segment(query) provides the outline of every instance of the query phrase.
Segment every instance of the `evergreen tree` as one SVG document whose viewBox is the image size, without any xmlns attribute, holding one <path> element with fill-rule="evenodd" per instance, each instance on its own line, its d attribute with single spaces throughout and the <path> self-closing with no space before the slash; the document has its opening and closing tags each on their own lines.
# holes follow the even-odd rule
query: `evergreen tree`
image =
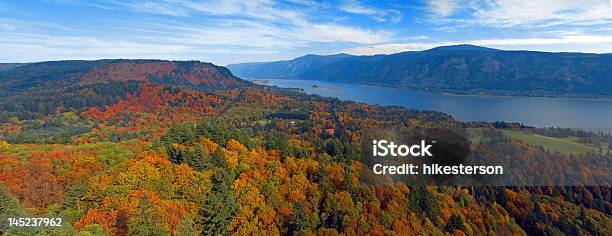
<svg viewBox="0 0 612 236">
<path fill-rule="evenodd" d="M 64 194 L 64 201 L 62 207 L 62 209 L 75 209 L 80 210 L 80 200 L 81 198 L 84 194 L 86 190 L 86 183 L 80 183 L 82 184 L 78 184 L 74 185 L 67 189 L 67 190 Z"/>
<path fill-rule="evenodd" d="M 440 212 L 435 196 L 428 190 L 426 186 L 419 186 L 412 189 L 409 194 L 409 201 L 408 203 L 411 210 L 415 212 L 422 217 L 431 219 L 435 224 L 439 223 L 439 219 L 438 219 Z"/>
<path fill-rule="evenodd" d="M 309 215 L 306 211 L 302 202 L 297 202 L 294 206 L 293 212 L 289 227 L 289 232 L 297 232 L 315 229 L 319 223 L 318 214 Z"/>
<path fill-rule="evenodd" d="M 281 132 L 275 131 L 271 131 L 266 135 L 265 140 L 265 148 L 268 149 L 274 149 L 279 150 L 281 154 L 281 158 L 283 158 L 287 156 L 292 154 L 292 147 L 289 141 L 287 134 Z"/>
<path fill-rule="evenodd" d="M 165 223 L 163 219 L 155 209 L 155 207 L 149 199 L 145 195 L 141 201 L 139 207 L 137 211 L 131 215 L 130 219 L 129 228 L 129 235 L 171 235 L 165 227 L 164 228 Z"/>
<path fill-rule="evenodd" d="M 182 236 L 194 236 L 202 234 L 194 227 L 195 223 L 191 216 L 186 216 L 182 218 L 177 230 L 176 234 Z"/>
<path fill-rule="evenodd" d="M 185 157 L 181 158 L 185 161 L 184 162 L 190 166 L 194 169 L 198 171 L 203 171 L 212 168 L 213 166 L 211 158 L 207 155 L 203 148 L 200 144 L 198 144 L 193 148 L 189 148 L 186 152 L 182 152 L 181 155 Z"/>
<path fill-rule="evenodd" d="M 0 183 L 0 218 L 4 219 L 4 217 L 13 216 L 23 213 L 18 200 L 14 198 L 8 190 L 3 186 L 1 182 Z M 2 223 L 5 223 L 3 220 Z"/>
<path fill-rule="evenodd" d="M 462 216 L 455 213 L 453 213 L 447 224 L 446 229 L 448 232 L 452 232 L 456 230 L 466 231 L 464 225 L 465 219 L 462 218 Z"/>
<path fill-rule="evenodd" d="M 88 225 L 80 229 L 79 234 L 79 236 L 90 236 L 88 235 L 95 236 L 104 236 L 105 234 L 103 229 L 100 225 L 96 224 L 90 224 L 92 225 Z"/>
<path fill-rule="evenodd" d="M 195 132 L 197 135 L 207 137 L 211 139 L 215 142 L 222 145 L 226 143 L 230 138 L 229 132 L 233 129 L 229 127 L 226 123 L 217 120 L 211 121 L 207 120 L 197 125 Z"/>
<path fill-rule="evenodd" d="M 201 212 L 203 217 L 202 232 L 205 235 L 229 235 L 228 226 L 233 216 L 237 209 L 237 206 L 230 189 L 232 179 L 229 173 L 222 169 L 218 168 L 213 179 L 213 190 L 209 195 L 208 199 Z"/>
<path fill-rule="evenodd" d="M 20 206 L 19 201 L 11 195 L 11 193 L 5 188 L 0 181 L 0 229 L 4 227 L 5 224 L 7 224 L 7 218 L 12 217 L 16 217 L 23 216 L 24 213 Z M 2 232 L 0 230 L 0 235 Z"/>
</svg>

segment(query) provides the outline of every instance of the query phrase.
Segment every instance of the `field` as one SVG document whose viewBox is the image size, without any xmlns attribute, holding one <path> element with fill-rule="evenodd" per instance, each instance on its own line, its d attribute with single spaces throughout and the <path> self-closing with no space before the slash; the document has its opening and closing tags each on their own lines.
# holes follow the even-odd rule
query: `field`
<svg viewBox="0 0 612 236">
<path fill-rule="evenodd" d="M 580 143 L 576 141 L 578 139 L 572 137 L 564 138 L 557 138 L 527 133 L 519 131 L 503 130 L 504 134 L 509 137 L 527 144 L 537 146 L 541 146 L 548 151 L 557 152 L 567 155 L 578 155 L 590 153 L 594 153 L 598 152 L 598 148 L 590 145 Z"/>
</svg>

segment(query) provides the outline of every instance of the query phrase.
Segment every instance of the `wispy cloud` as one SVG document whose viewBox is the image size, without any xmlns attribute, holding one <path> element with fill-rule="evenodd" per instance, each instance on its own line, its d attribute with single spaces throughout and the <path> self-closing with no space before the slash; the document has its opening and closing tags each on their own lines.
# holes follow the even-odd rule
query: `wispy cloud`
<svg viewBox="0 0 612 236">
<path fill-rule="evenodd" d="M 374 54 L 426 49 L 438 46 L 465 43 L 508 49 L 526 49 L 550 51 L 612 52 L 611 32 L 612 14 L 608 0 L 551 0 L 547 1 L 471 0 L 426 0 L 416 3 L 381 3 L 377 1 L 355 0 L 322 1 L 314 0 L 57 0 L 46 0 L 42 5 L 49 8 L 31 8 L 30 3 L 14 2 L 0 4 L 0 36 L 0 58 L 22 61 L 69 59 L 126 58 L 194 59 L 209 60 L 220 64 L 261 60 L 284 59 L 309 53 L 332 53 L 342 51 L 357 54 Z M 74 19 L 62 17 L 48 19 L 43 17 L 59 13 L 53 11 L 64 8 L 74 14 Z M 453 31 L 452 35 L 441 31 Z"/>
<path fill-rule="evenodd" d="M 352 48 L 344 51 L 351 54 L 360 55 L 389 54 L 407 51 L 423 50 L 441 46 L 464 44 L 469 44 L 482 46 L 486 46 L 504 49 L 518 49 L 541 48 L 545 45 L 546 51 L 572 52 L 601 52 L 603 51 L 612 52 L 612 35 L 575 34 L 567 34 L 556 37 L 506 38 L 497 38 L 457 41 L 423 42 L 399 43 L 381 44 Z"/>
<path fill-rule="evenodd" d="M 285 48 L 311 42 L 327 42 L 372 43 L 388 41 L 393 33 L 383 30 L 364 29 L 357 27 L 328 22 L 315 22 L 308 18 L 306 9 L 281 7 L 276 1 L 266 0 L 252 0 L 248 1 L 228 0 L 198 1 L 160 0 L 143 2 L 135 1 L 110 2 L 112 5 L 127 6 L 127 10 L 142 11 L 147 11 L 160 8 L 160 11 L 150 11 L 156 14 L 168 14 L 174 16 L 186 16 L 192 14 L 203 14 L 222 18 L 212 19 L 203 26 L 195 25 L 185 25 L 181 27 L 169 26 L 175 34 L 186 33 L 186 37 L 193 37 L 194 33 L 210 40 L 214 40 L 219 43 L 235 42 L 236 45 L 250 46 L 254 44 L 261 46 L 265 45 L 276 47 L 283 44 Z M 295 3 L 314 7 L 318 5 L 309 1 L 292 1 Z M 160 23 L 159 27 L 166 27 Z"/>
<path fill-rule="evenodd" d="M 2 57 L 17 61 L 53 60 L 80 59 L 119 58 L 119 57 L 150 58 L 161 57 L 179 52 L 188 50 L 189 46 L 175 45 L 169 45 L 133 42 L 122 40 L 101 39 L 89 37 L 77 36 L 56 36 L 32 33 L 11 33 L 5 35 L 0 40 L 2 51 Z"/>
<path fill-rule="evenodd" d="M 66 26 L 50 22 L 36 22 L 20 20 L 4 18 L 0 18 L 0 32 L 4 31 L 8 31 L 25 30 L 36 28 L 43 28 L 52 30 L 69 31 L 76 31 L 76 29 Z"/>
<path fill-rule="evenodd" d="M 307 22 L 285 25 L 281 27 L 263 22 L 244 20 L 230 20 L 226 19 L 213 21 L 208 25 L 194 25 L 175 22 L 147 23 L 125 26 L 129 28 L 135 28 L 155 40 L 168 43 L 178 43 L 194 45 L 227 46 L 250 48 L 263 48 L 290 49 L 305 46 L 311 43 L 329 43 L 338 42 L 364 44 L 368 44 L 385 42 L 392 37 L 391 33 L 385 31 L 367 30 L 333 24 L 315 24 Z"/>
<path fill-rule="evenodd" d="M 396 23 L 401 20 L 401 15 L 400 11 L 393 9 L 381 9 L 373 7 L 369 7 L 362 4 L 357 0 L 346 0 L 341 4 L 340 9 L 342 11 L 354 14 L 366 15 L 379 22 L 383 22 L 388 20 Z"/>
<path fill-rule="evenodd" d="M 142 12 L 158 14 L 174 16 L 187 16 L 189 15 L 186 8 L 181 7 L 177 7 L 177 5 L 169 2 L 159 1 L 160 2 L 152 1 L 137 2 L 125 1 L 112 1 L 113 4 L 121 6 L 137 12 Z M 96 6 L 108 9 L 112 9 L 112 7 L 100 4 L 91 6 Z"/>
<path fill-rule="evenodd" d="M 514 27 L 537 28 L 566 25 L 600 25 L 612 23 L 612 7 L 610 1 L 606 0 L 558 0 L 536 1 L 492 0 L 487 1 L 469 0 L 429 0 L 426 5 L 427 10 L 434 18 L 437 23 L 441 23 L 458 24 L 456 23 L 482 25 L 492 27 L 505 28 Z M 457 16 L 457 12 L 464 13 Z"/>
<path fill-rule="evenodd" d="M 67 59 L 89 59 L 100 58 L 137 57 L 172 59 L 206 58 L 218 54 L 234 55 L 257 54 L 266 55 L 322 43 L 374 44 L 388 42 L 394 35 L 390 32 L 382 30 L 366 29 L 329 22 L 315 22 L 308 18 L 303 11 L 281 8 L 269 1 L 262 0 L 249 2 L 235 1 L 220 1 L 220 5 L 207 2 L 179 2 L 183 9 L 177 8 L 171 14 L 174 18 L 169 19 L 151 18 L 144 20 L 113 20 L 107 23 L 104 30 L 113 34 L 96 34 L 55 24 L 32 21 L 20 21 L 0 18 L 0 32 L 3 36 L 0 40 L 0 57 L 9 58 L 19 61 Z M 117 10 L 142 12 L 142 9 L 150 10 L 160 5 L 145 4 L 146 8 L 139 8 L 131 2 L 111 3 L 115 5 L 104 5 L 104 10 Z M 205 18 L 189 17 L 193 14 L 205 14 Z M 155 14 L 168 14 L 165 10 Z M 227 61 L 215 61 L 222 64 Z M 64 33 L 57 34 L 58 29 Z"/>
<path fill-rule="evenodd" d="M 474 13 L 475 21 L 482 24 L 501 27 L 513 27 L 517 26 L 540 27 L 571 24 L 594 25 L 612 23 L 612 8 L 609 1 L 603 0 L 559 0 L 537 1 L 518 1 L 498 0 L 496 1 L 484 2 L 480 4 L 474 4 Z"/>
<path fill-rule="evenodd" d="M 610 50 L 612 45 L 612 35 L 591 35 L 581 34 L 579 35 L 567 35 L 556 38 L 530 38 L 490 39 L 485 39 L 469 41 L 470 44 L 482 45 L 487 46 L 519 46 L 542 45 L 570 45 L 575 44 L 580 45 L 607 44 L 611 44 L 608 47 Z M 571 50 L 571 47 L 567 47 L 567 48 Z"/>
<path fill-rule="evenodd" d="M 146 1 L 132 0 L 121 0 L 123 1 L 113 0 L 101 1 L 93 0 L 98 6 L 116 9 L 120 9 L 138 12 L 144 12 L 152 14 L 185 17 L 200 14 L 204 14 L 216 16 L 226 16 L 270 20 L 279 19 L 298 20 L 303 17 L 298 9 L 281 8 L 276 1 L 266 0 L 252 0 L 248 1 L 232 0 L 213 0 L 199 1 L 177 0 L 150 0 Z M 300 1 L 296 3 L 308 6 L 316 6 L 305 1 Z M 92 1 L 83 3 L 89 5 Z"/>
<path fill-rule="evenodd" d="M 324 3 L 316 0 L 288 0 L 288 2 L 300 5 L 308 6 L 313 7 L 319 7 L 327 4 Z"/>
<path fill-rule="evenodd" d="M 426 3 L 427 9 L 429 13 L 435 16 L 444 17 L 448 17 L 454 14 L 454 13 L 457 9 L 459 4 L 459 1 L 455 0 L 428 0 Z"/>
</svg>

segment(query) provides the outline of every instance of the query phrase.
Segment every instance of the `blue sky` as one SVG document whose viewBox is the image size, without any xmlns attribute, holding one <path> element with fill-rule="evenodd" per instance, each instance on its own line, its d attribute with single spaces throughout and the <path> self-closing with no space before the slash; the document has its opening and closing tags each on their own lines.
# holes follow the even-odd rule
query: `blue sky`
<svg viewBox="0 0 612 236">
<path fill-rule="evenodd" d="M 326 54 L 345 53 L 365 55 L 427 49 L 438 46 L 465 43 L 504 49 L 612 53 L 612 0 L 529 0 L 521 1 L 494 0 L 378 1 L 352 0 L 324 1 L 292 0 L 283 1 L 259 0 L 236 1 L 232 0 L 208 1 L 169 0 L 90 0 L 0 1 L 0 62 L 25 62 L 51 60 L 116 58 L 151 58 L 185 60 L 201 60 L 223 65 L 232 63 L 289 59 L 307 54 Z"/>
</svg>

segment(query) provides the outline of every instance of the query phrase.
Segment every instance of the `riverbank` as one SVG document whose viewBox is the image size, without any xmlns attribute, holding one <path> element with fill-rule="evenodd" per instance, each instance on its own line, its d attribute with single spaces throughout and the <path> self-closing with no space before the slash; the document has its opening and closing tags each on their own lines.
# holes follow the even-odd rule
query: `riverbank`
<svg viewBox="0 0 612 236">
<path fill-rule="evenodd" d="M 275 86 L 283 88 L 293 88 L 306 93 L 339 98 L 339 99 L 374 104 L 406 107 L 412 109 L 444 112 L 461 121 L 478 121 L 493 122 L 498 121 L 515 122 L 530 126 L 539 127 L 599 128 L 612 128 L 612 119 L 612 99 L 607 99 L 532 97 L 488 95 L 466 95 L 429 90 L 422 91 L 370 85 L 348 83 L 328 82 L 312 80 L 295 80 L 269 79 L 265 86 Z M 326 87 L 332 89 L 319 89 L 319 87 Z"/>
</svg>

